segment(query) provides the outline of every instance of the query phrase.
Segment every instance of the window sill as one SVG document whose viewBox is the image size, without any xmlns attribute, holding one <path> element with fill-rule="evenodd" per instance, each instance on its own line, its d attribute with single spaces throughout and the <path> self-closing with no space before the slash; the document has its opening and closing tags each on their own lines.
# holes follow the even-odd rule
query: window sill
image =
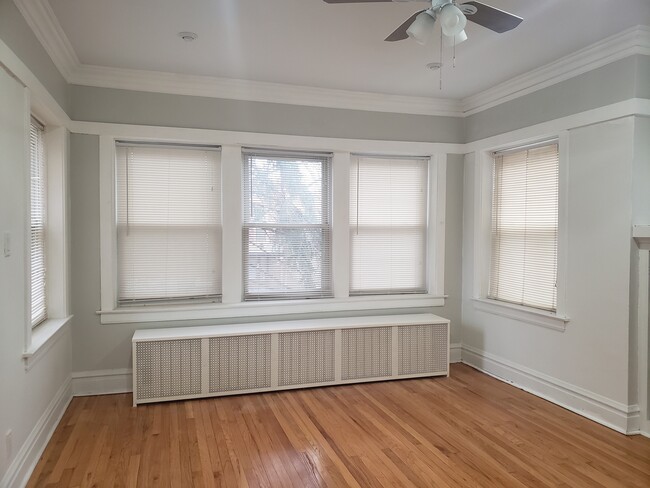
<svg viewBox="0 0 650 488">
<path fill-rule="evenodd" d="M 61 319 L 49 319 L 39 325 L 32 331 L 31 338 L 31 345 L 23 352 L 22 357 L 25 363 L 25 369 L 29 371 L 64 334 L 70 321 L 73 316 L 72 315 Z"/>
<path fill-rule="evenodd" d="M 564 331 L 566 328 L 566 324 L 570 321 L 569 317 L 563 316 L 559 316 L 553 313 L 521 306 L 506 303 L 488 299 L 478 298 L 474 298 L 473 303 L 476 310 L 508 318 L 535 325 L 555 330 Z"/>
<path fill-rule="evenodd" d="M 443 306 L 445 302 L 445 297 L 429 295 L 402 295 L 400 296 L 375 296 L 353 297 L 338 299 L 285 300 L 270 302 L 245 302 L 233 304 L 160 305 L 141 307 L 126 307 L 104 311 L 98 311 L 101 324 L 194 320 L 217 319 L 302 314 L 324 312 L 337 312 Z"/>
</svg>

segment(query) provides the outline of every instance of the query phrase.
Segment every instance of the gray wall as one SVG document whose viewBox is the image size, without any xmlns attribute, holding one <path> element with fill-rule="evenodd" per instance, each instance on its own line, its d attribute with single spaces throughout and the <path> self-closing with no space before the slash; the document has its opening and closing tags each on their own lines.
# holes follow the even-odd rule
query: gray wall
<svg viewBox="0 0 650 488">
<path fill-rule="evenodd" d="M 67 83 L 54 64 L 51 59 L 26 22 L 12 0 L 0 0 L 0 37 L 5 43 L 25 64 L 41 82 L 64 110 L 68 111 L 68 87 Z"/>
<path fill-rule="evenodd" d="M 135 329 L 226 323 L 247 322 L 251 319 L 169 322 L 162 323 L 101 325 L 96 311 L 100 309 L 99 171 L 99 137 L 92 135 L 72 134 L 70 142 L 71 232 L 71 267 L 73 326 L 73 371 L 82 371 L 125 368 L 130 367 L 130 342 Z M 447 187 L 446 284 L 446 293 L 450 296 L 445 307 L 435 308 L 433 312 L 450 319 L 452 323 L 452 342 L 460 339 L 460 289 L 463 164 L 463 156 L 451 155 L 447 169 Z M 349 312 L 337 314 L 308 314 L 290 317 L 301 318 L 351 316 Z M 406 310 L 381 310 L 376 314 L 416 312 L 431 312 L 432 309 Z M 282 316 L 269 317 L 255 317 L 256 321 L 287 319 Z M 361 311 L 356 315 L 368 315 L 368 312 Z"/>
<path fill-rule="evenodd" d="M 637 97 L 642 98 L 650 98 L 650 56 L 637 55 L 628 57 L 522 97 L 512 100 L 470 116 L 465 119 L 465 142 L 470 142 L 596 108 Z"/>
<path fill-rule="evenodd" d="M 650 56 L 636 56 L 636 75 L 635 79 L 636 87 L 635 94 L 637 98 L 643 98 L 650 99 Z"/>
<path fill-rule="evenodd" d="M 449 319 L 451 324 L 450 343 L 460 343 L 461 337 L 460 333 L 462 301 L 462 248 L 463 230 L 462 226 L 463 214 L 464 155 L 449 154 L 447 168 L 446 205 L 445 252 L 445 293 L 448 297 L 444 307 L 434 308 L 433 313 Z"/>
<path fill-rule="evenodd" d="M 458 143 L 463 141 L 463 122 L 460 118 L 364 111 L 233 100 L 181 95 L 177 95 L 70 85 L 72 120 L 223 130 L 311 136 L 367 139 Z"/>
</svg>

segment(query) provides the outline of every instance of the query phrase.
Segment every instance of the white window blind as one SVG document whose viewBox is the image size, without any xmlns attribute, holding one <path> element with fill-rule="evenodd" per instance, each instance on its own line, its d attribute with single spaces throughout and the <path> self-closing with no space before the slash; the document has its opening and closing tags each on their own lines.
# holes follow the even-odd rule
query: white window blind
<svg viewBox="0 0 650 488">
<path fill-rule="evenodd" d="M 244 157 L 243 205 L 244 211 L 243 228 L 244 300 L 307 298 L 331 297 L 331 213 L 330 209 L 331 157 L 327 154 L 281 152 L 246 150 L 242 153 Z"/>
<path fill-rule="evenodd" d="M 354 156 L 352 160 L 350 181 L 350 295 L 376 294 L 427 293 L 426 271 L 428 182 L 429 159 L 406 159 Z"/>
<path fill-rule="evenodd" d="M 33 327 L 44 321 L 47 317 L 46 290 L 46 185 L 46 171 L 44 141 L 44 127 L 33 118 L 30 125 L 30 216 L 31 240 L 30 249 L 31 273 L 30 277 L 31 289 L 31 323 Z"/>
<path fill-rule="evenodd" d="M 550 311 L 556 311 L 557 297 L 556 280 L 557 272 L 559 159 L 557 142 L 551 142 L 538 146 L 498 153 L 494 155 L 490 277 L 488 297 L 503 301 Z"/>
<path fill-rule="evenodd" d="M 129 303 L 202 299 L 216 301 L 221 295 L 222 286 L 221 269 L 221 182 L 220 153 L 216 147 L 181 146 L 160 146 L 120 143 L 116 146 L 117 221 L 118 303 Z"/>
</svg>

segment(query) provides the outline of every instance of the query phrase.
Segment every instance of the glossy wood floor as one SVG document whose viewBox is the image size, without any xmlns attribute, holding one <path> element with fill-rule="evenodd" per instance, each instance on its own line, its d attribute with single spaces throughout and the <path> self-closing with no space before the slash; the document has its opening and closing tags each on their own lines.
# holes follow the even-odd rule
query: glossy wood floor
<svg viewBox="0 0 650 488">
<path fill-rule="evenodd" d="M 451 378 L 419 379 L 150 405 L 132 408 L 130 395 L 114 395 L 74 399 L 33 474 L 29 487 L 203 487 L 214 486 L 237 487 L 447 487 L 650 487 L 650 440 L 639 436 L 627 437 L 462 365 L 453 365 Z"/>
</svg>

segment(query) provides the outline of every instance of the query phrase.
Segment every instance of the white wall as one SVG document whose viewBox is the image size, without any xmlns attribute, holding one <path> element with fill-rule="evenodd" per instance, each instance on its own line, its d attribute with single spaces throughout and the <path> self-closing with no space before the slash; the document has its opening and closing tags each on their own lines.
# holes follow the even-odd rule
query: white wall
<svg viewBox="0 0 650 488">
<path fill-rule="evenodd" d="M 567 314 L 571 319 L 563 332 L 476 310 L 473 300 L 475 218 L 474 213 L 475 184 L 477 159 L 471 154 L 466 158 L 464 216 L 462 330 L 463 359 L 488 371 L 621 430 L 633 427 L 635 385 L 630 383 L 630 279 L 633 167 L 635 117 L 627 117 L 570 130 L 566 142 L 568 146 L 567 157 L 560 161 L 560 165 L 568 165 L 568 233 L 566 297 Z M 650 188 L 650 182 L 644 182 L 645 189 Z"/>
<path fill-rule="evenodd" d="M 43 356 L 27 372 L 22 356 L 25 346 L 25 326 L 28 321 L 26 283 L 26 241 L 27 229 L 26 225 L 28 189 L 26 177 L 29 171 L 26 138 L 29 126 L 29 106 L 26 89 L 0 67 L 0 170 L 0 237 L 9 232 L 11 243 L 11 256 L 0 255 L 0 483 L 0 487 L 19 486 L 37 459 L 44 442 L 70 397 L 71 347 L 70 331 L 66 330 Z M 11 431 L 9 442 L 6 434 Z"/>
</svg>

